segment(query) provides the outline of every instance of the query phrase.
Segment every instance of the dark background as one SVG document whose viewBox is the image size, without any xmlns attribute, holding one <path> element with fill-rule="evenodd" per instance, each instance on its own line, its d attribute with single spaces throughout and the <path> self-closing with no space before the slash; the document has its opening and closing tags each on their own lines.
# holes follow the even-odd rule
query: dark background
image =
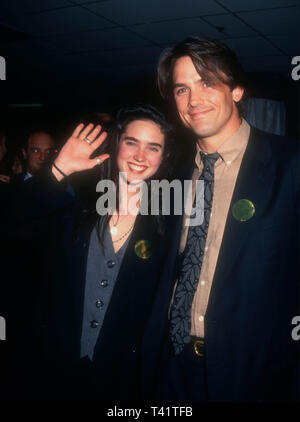
<svg viewBox="0 0 300 422">
<path fill-rule="evenodd" d="M 155 82 L 156 63 L 162 50 L 187 36 L 194 35 L 211 37 L 222 41 L 236 51 L 248 75 L 248 95 L 283 100 L 287 109 L 287 135 L 299 137 L 299 125 L 300 81 L 293 81 L 291 77 L 292 66 L 291 58 L 300 54 L 300 0 L 100 0 L 1 0 L 0 11 L 0 55 L 6 59 L 6 81 L 1 81 L 0 110 L 0 128 L 7 126 L 12 130 L 17 131 L 34 124 L 41 119 L 50 127 L 61 142 L 79 116 L 88 111 L 115 112 L 120 106 L 137 101 L 147 101 L 163 107 Z M 43 105 L 23 108 L 22 104 Z"/>
</svg>

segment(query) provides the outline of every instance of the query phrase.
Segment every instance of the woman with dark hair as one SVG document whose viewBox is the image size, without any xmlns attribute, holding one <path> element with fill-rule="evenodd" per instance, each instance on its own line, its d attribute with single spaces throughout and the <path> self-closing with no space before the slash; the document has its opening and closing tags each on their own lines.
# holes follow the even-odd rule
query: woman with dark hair
<svg viewBox="0 0 300 422">
<path fill-rule="evenodd" d="M 52 165 L 51 174 L 45 172 L 28 181 L 27 199 L 22 198 L 22 203 L 30 203 L 31 218 L 52 215 L 51 241 L 44 293 L 40 303 L 39 335 L 43 343 L 41 375 L 48 367 L 48 376 L 42 378 L 43 385 L 51 399 L 102 400 L 136 400 L 141 398 L 142 341 L 144 329 L 153 301 L 168 245 L 163 215 L 141 215 L 139 208 L 144 200 L 149 205 L 151 197 L 140 188 L 149 186 L 150 180 L 167 177 L 174 161 L 173 132 L 163 115 L 151 106 L 144 105 L 120 110 L 112 129 L 105 140 L 106 134 L 98 127 L 79 125 L 65 144 Z M 93 168 L 92 173 L 98 176 L 98 180 L 113 182 L 117 192 L 115 207 L 107 207 L 108 213 L 102 212 L 107 201 L 102 202 L 101 216 L 95 209 L 95 202 L 91 206 L 78 199 L 72 188 L 66 182 L 72 173 Z M 30 213 L 23 206 L 21 218 L 26 219 Z"/>
<path fill-rule="evenodd" d="M 125 195 L 127 202 L 139 191 L 139 182 L 145 182 L 150 199 L 150 185 L 152 179 L 168 179 L 174 165 L 174 159 L 176 155 L 173 139 L 173 130 L 162 114 L 152 106 L 148 105 L 141 105 L 136 107 L 128 107 L 120 110 L 117 116 L 115 125 L 111 129 L 103 146 L 99 148 L 99 152 L 105 153 L 109 155 L 110 159 L 104 161 L 100 168 L 98 179 L 112 180 L 116 188 L 116 209 L 114 215 L 105 214 L 101 220 L 97 217 L 98 228 L 102 219 L 103 234 L 108 223 L 112 228 L 126 220 L 130 222 L 130 216 L 122 217 L 119 213 L 121 204 L 118 202 L 123 196 L 119 189 L 127 191 Z M 164 228 L 164 217 L 160 214 L 151 216 L 159 234 L 163 236 Z M 143 146 L 142 141 L 134 136 L 138 132 L 145 136 L 149 133 L 149 139 L 153 137 L 155 142 L 149 142 Z M 139 154 L 144 146 L 147 152 L 148 162 L 144 163 L 144 157 L 135 157 L 135 154 Z M 134 192 L 128 192 L 126 181 L 130 185 L 135 186 Z M 111 234 L 114 242 L 121 242 L 116 240 L 117 234 L 114 228 Z M 126 180 L 120 177 L 120 172 L 126 172 Z M 97 155 L 97 149 L 92 155 L 92 157 Z M 136 215 L 132 215 L 131 220 L 135 220 Z M 117 243 L 116 250 L 122 245 Z M 137 163 L 141 164 L 138 169 L 136 167 Z M 91 208 L 95 212 L 95 206 Z M 126 209 L 127 204 L 123 204 Z"/>
</svg>

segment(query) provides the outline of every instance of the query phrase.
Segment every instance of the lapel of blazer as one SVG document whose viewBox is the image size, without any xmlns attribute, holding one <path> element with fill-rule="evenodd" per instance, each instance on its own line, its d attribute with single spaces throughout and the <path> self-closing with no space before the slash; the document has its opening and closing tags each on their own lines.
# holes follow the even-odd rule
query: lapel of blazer
<svg viewBox="0 0 300 422">
<path fill-rule="evenodd" d="M 158 238 L 151 215 L 137 215 L 135 223 L 122 260 L 110 304 L 110 313 L 112 307 L 117 303 L 117 308 L 112 312 L 121 312 L 126 306 L 128 315 L 134 311 L 135 303 L 135 297 L 139 295 L 141 289 L 146 293 L 148 288 L 147 281 L 150 274 L 144 272 L 148 270 L 148 265 L 153 265 L 157 256 L 156 251 L 158 244 Z M 145 245 L 146 250 L 151 250 L 151 255 L 147 258 L 141 258 L 136 252 L 136 246 L 141 243 Z M 115 301 L 117 297 L 122 300 Z"/>
<path fill-rule="evenodd" d="M 134 276 L 134 267 L 135 263 L 143 262 L 143 259 L 138 257 L 136 253 L 135 248 L 136 244 L 141 241 L 147 241 L 148 245 L 153 249 L 155 249 L 158 241 L 159 240 L 151 215 L 145 215 L 145 216 L 138 214 L 136 218 L 135 224 L 126 249 L 120 269 L 120 276 L 125 272 L 131 272 Z M 131 269 L 131 265 L 133 266 Z"/>
<path fill-rule="evenodd" d="M 268 165 L 271 159 L 271 150 L 269 141 L 263 133 L 252 127 L 247 147 L 243 157 L 229 209 L 215 272 L 208 304 L 207 315 L 209 315 L 222 284 L 231 270 L 235 265 L 238 258 L 239 252 L 246 242 L 249 231 L 255 230 L 256 221 L 260 216 L 264 207 L 264 194 L 268 186 Z M 233 205 L 240 199 L 245 199 L 250 201 L 254 204 L 255 210 L 253 217 L 246 221 L 241 222 L 234 218 L 232 212 Z"/>
</svg>

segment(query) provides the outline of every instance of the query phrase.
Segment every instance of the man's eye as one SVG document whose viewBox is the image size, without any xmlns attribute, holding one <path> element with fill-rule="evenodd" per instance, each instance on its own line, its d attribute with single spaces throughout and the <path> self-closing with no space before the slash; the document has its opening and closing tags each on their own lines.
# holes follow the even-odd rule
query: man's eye
<svg viewBox="0 0 300 422">
<path fill-rule="evenodd" d="M 37 153 L 39 152 L 38 148 L 34 148 L 33 147 L 32 152 Z"/>
<path fill-rule="evenodd" d="M 130 146 L 134 146 L 135 144 L 135 142 L 131 141 L 126 141 L 125 144 Z"/>
<path fill-rule="evenodd" d="M 206 88 L 207 88 L 211 87 L 211 83 L 210 83 L 206 81 L 202 81 L 203 86 Z"/>
<path fill-rule="evenodd" d="M 150 147 L 149 149 L 151 150 L 149 151 L 158 152 L 158 148 L 156 147 Z"/>
<path fill-rule="evenodd" d="M 182 88 L 177 89 L 176 94 L 177 95 L 182 95 L 183 94 L 188 90 L 184 87 Z"/>
</svg>

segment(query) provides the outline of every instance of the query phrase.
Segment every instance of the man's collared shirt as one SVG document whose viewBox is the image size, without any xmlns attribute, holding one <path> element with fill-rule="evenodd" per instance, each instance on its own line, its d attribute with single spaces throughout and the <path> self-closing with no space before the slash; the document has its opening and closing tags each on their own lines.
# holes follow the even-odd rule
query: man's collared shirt
<svg viewBox="0 0 300 422">
<path fill-rule="evenodd" d="M 198 286 L 193 301 L 191 313 L 191 335 L 199 337 L 204 337 L 204 320 L 215 270 L 222 240 L 226 221 L 229 208 L 237 177 L 245 150 L 247 146 L 250 132 L 250 125 L 243 119 L 239 129 L 217 150 L 221 157 L 215 162 L 214 188 L 213 201 L 202 266 Z M 203 165 L 200 155 L 200 149 L 197 144 L 197 153 L 195 159 L 196 167 L 193 174 L 193 185 L 202 173 Z M 189 226 L 185 226 L 185 218 L 183 224 L 180 248 L 180 252 L 183 252 L 186 243 Z M 193 194 L 195 189 L 193 186 Z"/>
</svg>

